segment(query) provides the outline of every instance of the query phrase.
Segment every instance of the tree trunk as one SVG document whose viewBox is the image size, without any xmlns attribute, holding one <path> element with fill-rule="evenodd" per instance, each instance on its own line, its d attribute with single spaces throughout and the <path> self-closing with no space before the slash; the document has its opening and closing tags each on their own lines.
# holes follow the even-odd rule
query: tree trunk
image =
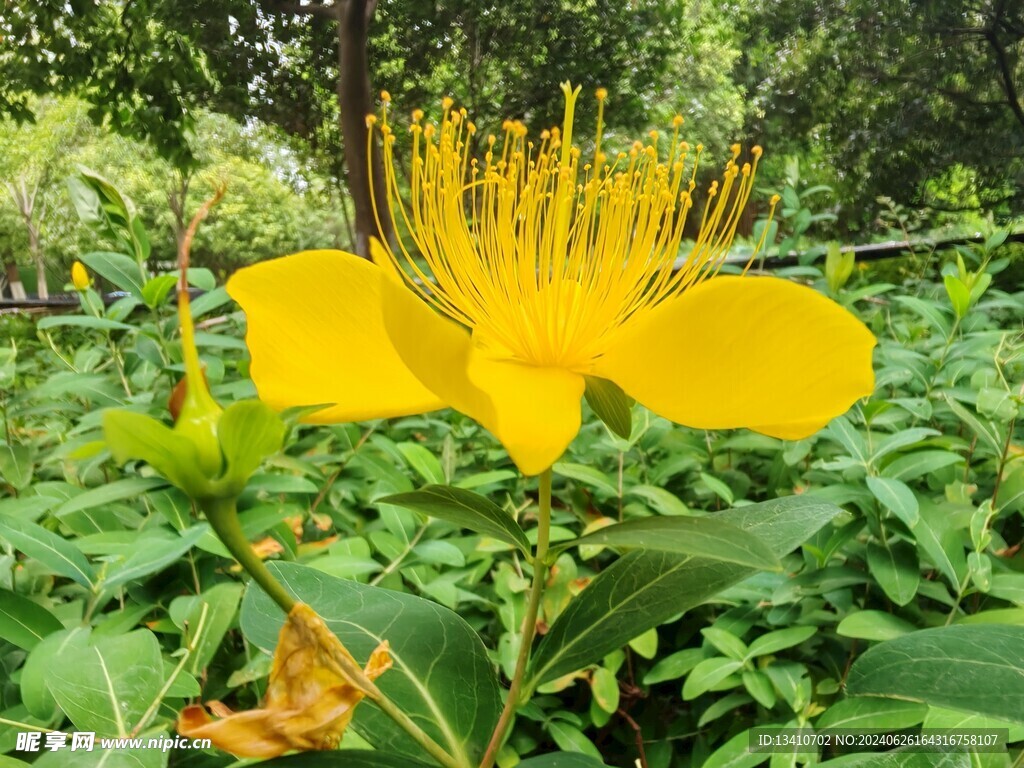
<svg viewBox="0 0 1024 768">
<path fill-rule="evenodd" d="M 383 167 L 379 149 L 375 140 L 372 150 L 372 190 L 370 183 L 370 159 L 368 155 L 366 116 L 374 111 L 369 72 L 367 44 L 368 26 L 376 6 L 376 0 L 346 0 L 338 5 L 338 22 L 337 26 L 339 67 L 338 91 L 341 129 L 344 140 L 346 166 L 348 170 L 349 186 L 355 206 L 356 248 L 360 256 L 369 257 L 369 240 L 371 236 L 390 241 L 393 234 L 385 189 Z M 375 199 L 377 215 L 373 212 Z"/>
<path fill-rule="evenodd" d="M 37 294 L 40 299 L 49 299 L 44 259 L 39 240 L 39 229 L 35 221 L 37 212 L 35 203 L 38 192 L 43 182 L 37 180 L 30 192 L 26 179 L 22 175 L 17 184 L 9 183 L 6 186 L 26 226 L 29 242 L 29 253 L 36 267 L 37 279 Z M 16 289 L 12 281 L 12 293 Z M 42 219 L 42 212 L 39 212 L 39 218 Z"/>
<path fill-rule="evenodd" d="M 173 217 L 172 228 L 176 242 L 175 254 L 180 254 L 188 224 L 187 215 L 187 202 L 189 189 L 192 176 L 191 172 L 184 172 L 179 170 L 175 172 L 174 183 L 167 191 L 167 201 Z"/>
<path fill-rule="evenodd" d="M 39 299 L 44 300 L 48 299 L 49 295 L 46 274 L 46 267 L 43 253 L 40 248 L 38 231 L 29 221 L 29 250 L 36 268 L 37 284 L 37 295 Z"/>
<path fill-rule="evenodd" d="M 16 300 L 23 300 L 27 299 L 27 295 L 21 280 L 17 264 L 12 261 L 7 261 L 5 267 L 7 282 L 10 288 L 12 298 Z"/>
</svg>

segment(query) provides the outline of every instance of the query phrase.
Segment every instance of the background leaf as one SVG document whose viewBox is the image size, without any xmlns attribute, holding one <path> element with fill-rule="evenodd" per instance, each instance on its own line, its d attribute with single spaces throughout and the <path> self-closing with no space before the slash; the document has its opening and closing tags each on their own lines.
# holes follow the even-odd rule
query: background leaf
<svg viewBox="0 0 1024 768">
<path fill-rule="evenodd" d="M 109 736 L 127 736 L 163 685 L 163 666 L 158 643 L 152 632 L 140 629 L 124 635 L 94 638 L 92 645 L 67 650 L 47 674 L 47 683 L 58 704 L 78 730 L 86 730 Z"/>
<path fill-rule="evenodd" d="M 21 595 L 5 589 L 0 589 L 0 638 L 16 645 L 25 650 L 30 650 L 48 635 L 63 629 L 61 622 L 43 606 Z"/>
<path fill-rule="evenodd" d="M 331 577 L 309 568 L 291 564 L 276 564 L 271 568 L 295 597 L 313 606 L 361 664 L 382 640 L 389 640 L 394 666 L 376 682 L 380 688 L 431 736 L 452 753 L 472 763 L 480 758 L 502 708 L 497 681 L 481 639 L 459 616 L 444 607 L 418 597 Z M 265 649 L 274 649 L 283 619 L 280 610 L 259 588 L 249 588 L 244 599 L 240 624 L 249 641 Z M 379 749 L 418 757 L 423 751 L 377 709 L 371 706 L 358 707 L 353 723 L 356 730 Z"/>
<path fill-rule="evenodd" d="M 772 570 L 781 568 L 778 558 L 760 538 L 744 530 L 716 518 L 717 517 L 656 517 L 631 520 L 602 528 L 563 546 L 587 546 L 600 545 L 616 547 L 645 549 L 702 556 L 707 559 L 734 563 L 755 568 Z"/>
<path fill-rule="evenodd" d="M 581 668 L 623 645 L 639 633 L 707 600 L 718 592 L 755 573 L 755 569 L 696 557 L 649 551 L 637 551 L 623 556 L 598 576 L 559 616 L 541 642 L 531 662 L 528 686 L 532 687 Z M 832 505 L 804 497 L 788 497 L 718 513 L 712 517 L 759 536 L 778 557 L 789 552 L 827 523 L 839 510 Z"/>
<path fill-rule="evenodd" d="M 493 537 L 517 547 L 525 554 L 530 553 L 530 545 L 522 529 L 510 514 L 478 494 L 456 487 L 436 485 L 429 485 L 417 491 L 389 496 L 376 500 L 383 503 L 392 504 L 417 511 Z"/>
<path fill-rule="evenodd" d="M 69 578 L 90 589 L 95 583 L 95 574 L 92 567 L 80 550 L 67 540 L 36 524 L 9 516 L 0 516 L 0 538 L 5 539 L 22 552 L 44 564 L 55 573 Z"/>
<path fill-rule="evenodd" d="M 926 703 L 1016 722 L 1024 722 L 1024 627 L 999 625 L 975 625 L 941 627 L 914 632 L 871 648 L 853 663 L 847 681 L 847 693 L 852 696 L 883 696 Z"/>
</svg>

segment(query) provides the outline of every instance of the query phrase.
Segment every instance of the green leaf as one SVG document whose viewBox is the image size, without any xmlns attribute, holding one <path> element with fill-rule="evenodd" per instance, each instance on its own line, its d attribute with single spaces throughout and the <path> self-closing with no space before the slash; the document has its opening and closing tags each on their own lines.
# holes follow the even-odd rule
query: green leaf
<svg viewBox="0 0 1024 768">
<path fill-rule="evenodd" d="M 912 296 L 902 295 L 895 297 L 895 301 L 907 307 L 928 321 L 938 332 L 942 338 L 948 338 L 950 333 L 950 324 L 947 318 L 939 308 L 937 304 Z"/>
<path fill-rule="evenodd" d="M 154 277 L 148 280 L 143 287 L 141 292 L 141 296 L 143 300 L 148 307 L 154 308 L 163 304 L 171 290 L 179 279 L 174 275 L 165 275 L 167 274 Z"/>
<path fill-rule="evenodd" d="M 242 586 L 234 582 L 222 582 L 205 590 L 199 595 L 181 596 L 172 601 L 169 607 L 169 615 L 178 627 L 184 631 L 183 645 L 194 643 L 196 648 L 185 669 L 192 674 L 200 674 L 211 661 L 218 650 L 225 635 L 233 624 L 242 595 Z"/>
<path fill-rule="evenodd" d="M 30 650 L 48 635 L 63 629 L 61 622 L 43 606 L 21 595 L 5 589 L 0 589 L 0 638 L 14 644 L 25 650 Z"/>
<path fill-rule="evenodd" d="M 700 472 L 699 475 L 701 480 L 709 490 L 721 499 L 728 505 L 732 505 L 734 501 L 734 495 L 730 487 L 721 480 L 705 472 Z"/>
<path fill-rule="evenodd" d="M 855 254 L 852 250 L 842 251 L 839 242 L 833 242 L 828 244 L 825 266 L 826 279 L 833 294 L 837 293 L 847 283 L 855 265 Z"/>
<path fill-rule="evenodd" d="M 751 643 L 747 654 L 747 658 L 755 658 L 759 656 L 773 654 L 785 649 L 798 645 L 809 639 L 817 632 L 817 628 L 812 626 L 795 626 L 767 633 L 757 638 Z"/>
<path fill-rule="evenodd" d="M 311 568 L 290 564 L 271 564 L 270 568 L 296 598 L 312 606 L 358 661 L 365 661 L 382 639 L 390 642 L 393 667 L 376 681 L 381 690 L 463 764 L 478 762 L 502 710 L 498 684 L 488 654 L 476 632 L 455 613 L 433 602 L 407 594 L 331 577 Z M 255 645 L 268 649 L 275 647 L 283 619 L 280 609 L 258 588 L 249 588 L 243 601 L 240 623 L 244 635 Z M 366 706 L 357 708 L 353 727 L 377 748 L 417 757 L 423 750 L 377 708 Z"/>
<path fill-rule="evenodd" d="M 193 496 L 202 495 L 196 491 L 207 488 L 208 481 L 199 468 L 199 458 L 194 444 L 188 439 L 177 434 L 169 427 L 150 417 L 129 411 L 110 409 L 103 414 L 103 425 L 105 440 L 116 461 L 121 464 L 133 459 L 145 461 L 172 484 Z"/>
<path fill-rule="evenodd" d="M 211 312 L 227 304 L 231 303 L 231 299 L 222 285 L 197 297 L 191 302 L 190 307 L 194 319 Z"/>
<path fill-rule="evenodd" d="M 31 452 L 28 446 L 18 445 L 11 445 L 5 442 L 0 442 L 0 476 L 7 484 L 20 491 L 26 488 L 31 484 L 33 476 L 33 465 Z"/>
<path fill-rule="evenodd" d="M 861 610 L 846 616 L 839 624 L 835 632 L 841 636 L 874 641 L 885 641 L 906 635 L 915 631 L 915 626 L 905 620 L 891 614 L 875 610 Z"/>
<path fill-rule="evenodd" d="M 280 451 L 285 435 L 285 425 L 276 412 L 260 400 L 246 400 L 231 404 L 221 416 L 217 424 L 217 435 L 225 459 L 226 467 L 222 480 L 230 486 L 224 493 L 240 493 L 253 473 L 257 470 L 265 458 Z"/>
<path fill-rule="evenodd" d="M 71 579 L 90 590 L 95 584 L 95 573 L 83 553 L 67 540 L 36 524 L 6 515 L 0 515 L 0 538 L 5 539 L 18 550 L 35 559 L 56 573 Z"/>
<path fill-rule="evenodd" d="M 728 714 L 735 713 L 741 708 L 751 703 L 754 699 L 746 689 L 746 684 L 741 687 L 737 687 L 719 697 L 715 697 L 703 711 L 697 722 L 697 728 L 702 729 L 708 724 Z M 757 674 L 759 678 L 767 678 L 763 671 L 758 670 Z M 747 678 L 747 671 L 741 675 L 741 682 Z M 770 696 L 775 702 L 775 693 L 773 687 Z M 768 684 L 772 686 L 771 679 L 767 679 Z M 729 685 L 733 684 L 736 680 L 730 680 Z M 754 683 L 755 687 L 761 683 Z"/>
<path fill-rule="evenodd" d="M 997 430 L 991 422 L 983 422 L 967 408 L 951 396 L 947 394 L 945 398 L 948 405 L 961 420 L 966 423 L 985 445 L 996 455 L 1000 455 L 1002 451 L 1002 444 Z"/>
<path fill-rule="evenodd" d="M 638 497 L 644 500 L 651 509 L 660 514 L 670 516 L 691 515 L 690 511 L 682 501 L 671 492 L 656 486 L 642 484 L 633 486 L 626 491 L 626 495 Z"/>
<path fill-rule="evenodd" d="M 109 569 L 102 583 L 105 590 L 110 590 L 162 570 L 174 563 L 193 547 L 208 530 L 208 525 L 200 524 L 187 529 L 180 536 L 162 529 L 155 529 L 139 536 L 130 554 L 124 562 Z"/>
<path fill-rule="evenodd" d="M 558 747 L 567 752 L 575 752 L 598 761 L 601 761 L 601 754 L 593 744 L 580 729 L 561 720 L 552 720 L 547 724 L 548 731 Z"/>
<path fill-rule="evenodd" d="M 612 496 L 619 496 L 617 485 L 603 473 L 591 466 L 569 462 L 558 462 L 553 465 L 554 472 L 560 476 L 572 479 L 597 489 Z"/>
<path fill-rule="evenodd" d="M 821 768 L 973 768 L 971 752 L 963 751 L 952 752 L 930 751 L 912 751 L 897 749 L 887 753 L 864 752 L 847 754 L 818 764 Z"/>
<path fill-rule="evenodd" d="M 994 575 L 988 594 L 1024 607 L 1024 573 L 1000 573 Z"/>
<path fill-rule="evenodd" d="M 870 697 L 843 699 L 831 705 L 819 718 L 814 725 L 818 729 L 846 728 L 879 729 L 893 731 L 911 727 L 920 724 L 924 719 L 928 709 L 922 703 Z"/>
<path fill-rule="evenodd" d="M 446 478 L 440 462 L 434 454 L 426 447 L 418 443 L 408 442 L 397 443 L 397 448 L 408 463 L 427 483 L 441 485 L 446 484 Z"/>
<path fill-rule="evenodd" d="M 634 551 L 624 556 L 603 571 L 558 617 L 540 643 L 532 660 L 528 678 L 527 689 L 585 667 L 625 644 L 637 634 L 701 603 L 756 572 L 753 568 L 699 557 L 652 551 Z M 810 497 L 796 496 L 750 505 L 716 514 L 713 518 L 738 527 L 761 538 L 778 557 L 787 553 L 811 536 L 839 512 L 838 508 Z"/>
<path fill-rule="evenodd" d="M 840 417 L 833 420 L 827 428 L 826 433 L 846 449 L 849 454 L 859 462 L 863 464 L 867 463 L 868 452 L 867 445 L 863 438 L 846 417 Z"/>
<path fill-rule="evenodd" d="M 722 657 L 715 657 L 701 661 L 691 672 L 684 683 L 682 694 L 683 699 L 688 701 L 696 698 L 706 692 L 742 667 L 742 662 Z"/>
<path fill-rule="evenodd" d="M 994 718 L 949 710 L 938 707 L 925 707 L 918 705 L 927 710 L 923 723 L 923 728 L 945 728 L 956 729 L 981 728 L 988 729 L 1005 728 L 1009 731 L 1008 742 L 1013 743 L 1024 741 L 1024 724 L 1010 722 Z M 874 701 L 890 701 L 883 699 L 878 699 Z M 872 699 L 858 699 L 863 701 Z"/>
<path fill-rule="evenodd" d="M 604 527 L 559 547 L 597 545 L 631 549 L 642 549 L 702 556 L 707 559 L 735 563 L 757 569 L 781 570 L 779 559 L 759 537 L 711 516 L 701 517 L 655 517 L 636 519 Z"/>
<path fill-rule="evenodd" d="M 644 675 L 643 682 L 646 686 L 682 677 L 691 671 L 706 655 L 702 648 L 687 648 L 676 652 L 658 661 L 652 669 Z"/>
<path fill-rule="evenodd" d="M 917 523 L 919 515 L 919 504 L 912 490 L 902 481 L 884 477 L 878 477 L 868 476 L 866 480 L 867 485 L 872 494 L 883 506 L 892 512 L 909 527 L 913 527 Z"/>
<path fill-rule="evenodd" d="M 944 276 L 944 283 L 946 291 L 957 317 L 962 318 L 966 315 L 970 305 L 970 292 L 966 285 L 963 284 L 958 277 L 948 274 Z"/>
<path fill-rule="evenodd" d="M 703 636 L 715 649 L 736 661 L 744 661 L 748 655 L 748 648 L 744 642 L 730 632 L 714 627 L 708 627 L 701 630 Z"/>
<path fill-rule="evenodd" d="M 134 259 L 124 254 L 111 252 L 94 252 L 80 256 L 80 260 L 92 270 L 121 290 L 129 292 L 136 297 L 145 301 L 142 276 L 139 265 Z"/>
<path fill-rule="evenodd" d="M 948 580 L 951 586 L 958 587 L 962 582 L 967 567 L 960 535 L 958 530 L 951 526 L 948 514 L 943 509 L 927 503 L 922 510 L 917 524 L 913 529 L 915 539 L 919 547 Z"/>
<path fill-rule="evenodd" d="M 210 269 L 199 267 L 191 267 L 187 270 L 186 279 L 189 284 L 203 291 L 212 291 L 217 287 L 216 282 L 216 277 Z M 180 277 L 180 270 L 175 270 L 172 274 L 176 277 Z"/>
<path fill-rule="evenodd" d="M 1024 722 L 1024 627 L 988 624 L 984 625 L 958 625 L 917 631 L 868 649 L 852 665 L 847 681 L 847 694 L 859 696 L 879 696 L 923 702 L 932 705 L 1017 722 Z"/>
<path fill-rule="evenodd" d="M 104 750 L 98 746 L 91 751 L 80 749 L 71 752 L 66 748 L 53 751 L 48 751 L 32 764 L 33 768 L 167 768 L 169 753 L 156 748 L 124 748 Z M 148 742 L 148 737 L 142 743 Z"/>
<path fill-rule="evenodd" d="M 916 595 L 920 582 L 920 572 L 916 549 L 908 543 L 901 541 L 893 541 L 880 544 L 872 543 L 867 546 L 867 560 L 870 571 L 889 599 L 899 606 L 907 605 Z"/>
<path fill-rule="evenodd" d="M 530 546 L 524 531 L 508 513 L 482 496 L 460 488 L 440 485 L 429 485 L 419 490 L 385 497 L 376 501 L 399 506 L 448 521 L 457 525 L 492 537 L 510 544 L 526 554 L 530 554 Z"/>
<path fill-rule="evenodd" d="M 919 443 L 928 438 L 942 434 L 936 430 L 928 428 L 908 428 L 885 437 L 878 442 L 871 457 L 871 463 L 876 463 L 886 456 L 894 452 Z"/>
<path fill-rule="evenodd" d="M 776 701 L 776 697 L 773 686 L 770 679 L 765 673 L 759 670 L 745 670 L 742 674 L 742 679 L 744 687 L 757 702 L 767 709 L 772 709 L 775 705 Z"/>
<path fill-rule="evenodd" d="M 163 683 L 163 665 L 158 642 L 150 631 L 140 629 L 124 635 L 96 637 L 92 645 L 67 650 L 48 674 L 47 682 L 58 704 L 78 730 L 88 730 L 107 736 L 127 736 L 146 710 Z"/>
<path fill-rule="evenodd" d="M 575 752 L 567 753 L 551 753 L 530 758 L 518 763 L 516 768 L 605 768 L 605 764 L 600 760 L 588 755 Z"/>
<path fill-rule="evenodd" d="M 616 435 L 627 441 L 630 437 L 632 428 L 632 408 L 634 401 L 626 395 L 618 385 L 611 381 L 597 377 L 585 376 L 585 399 L 595 413 L 608 428 Z"/>
<path fill-rule="evenodd" d="M 164 480 L 157 478 L 130 477 L 114 481 L 94 488 L 72 497 L 59 506 L 54 512 L 57 517 L 61 517 L 83 510 L 91 509 L 126 499 L 136 498 L 149 491 L 167 485 Z"/>
<path fill-rule="evenodd" d="M 408 756 L 367 749 L 343 749 L 338 751 L 306 752 L 259 762 L 260 768 L 338 768 L 342 766 L 346 768 L 430 768 L 431 764 L 412 760 Z"/>
<path fill-rule="evenodd" d="M 451 484 L 456 487 L 468 490 L 486 485 L 499 483 L 517 477 L 517 473 L 511 470 L 493 470 L 483 472 L 475 473 Z"/>
<path fill-rule="evenodd" d="M 150 257 L 151 251 L 151 244 L 142 219 L 134 216 L 130 220 L 130 234 L 134 241 L 135 245 L 135 251 L 140 262 L 144 262 Z"/>
<path fill-rule="evenodd" d="M 119 330 L 136 330 L 134 326 L 121 322 L 109 319 L 82 315 L 56 315 L 43 318 L 37 323 L 37 329 L 44 330 L 56 327 L 79 327 L 102 331 Z"/>
<path fill-rule="evenodd" d="M 628 641 L 628 646 L 641 657 L 647 659 L 652 659 L 657 655 L 658 641 L 658 634 L 656 628 L 653 627 Z"/>
<path fill-rule="evenodd" d="M 19 692 L 23 703 L 31 714 L 47 722 L 51 722 L 57 712 L 57 705 L 47 685 L 46 680 L 51 669 L 60 663 L 65 653 L 74 648 L 86 648 L 91 632 L 90 628 L 79 626 L 69 630 L 61 630 L 48 635 L 30 651 L 22 667 Z"/>
<path fill-rule="evenodd" d="M 604 667 L 598 667 L 592 672 L 590 683 L 593 696 L 595 701 L 602 710 L 609 713 L 615 713 L 619 707 L 620 692 L 617 678 L 614 673 Z"/>
<path fill-rule="evenodd" d="M 753 768 L 768 760 L 772 756 L 768 753 L 751 752 L 749 748 L 750 738 L 749 730 L 744 730 L 731 738 L 708 757 L 703 763 L 701 768 Z"/>
</svg>

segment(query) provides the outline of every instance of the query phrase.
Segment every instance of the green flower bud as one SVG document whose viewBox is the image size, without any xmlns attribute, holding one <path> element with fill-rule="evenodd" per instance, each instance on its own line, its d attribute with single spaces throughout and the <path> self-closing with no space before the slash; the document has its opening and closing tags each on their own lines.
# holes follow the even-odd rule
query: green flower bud
<svg viewBox="0 0 1024 768">
<path fill-rule="evenodd" d="M 167 480 L 205 507 L 211 502 L 234 499 L 242 492 L 248 479 L 265 457 L 281 449 L 285 430 L 284 425 L 276 413 L 259 401 L 235 402 L 226 411 L 216 403 L 209 391 L 195 345 L 194 332 L 187 293 L 182 290 L 179 294 L 179 310 L 185 377 L 172 393 L 169 406 L 175 421 L 173 428 L 149 416 L 124 410 L 109 410 L 104 415 L 104 432 L 108 446 L 119 464 L 135 458 L 145 461 Z"/>
<path fill-rule="evenodd" d="M 223 469 L 223 457 L 217 435 L 217 426 L 223 411 L 210 394 L 201 366 L 194 338 L 194 329 L 187 290 L 178 290 L 178 304 L 183 356 L 185 366 L 184 395 L 174 428 L 174 432 L 186 438 L 196 447 L 200 470 L 208 477 L 218 477 Z"/>
</svg>

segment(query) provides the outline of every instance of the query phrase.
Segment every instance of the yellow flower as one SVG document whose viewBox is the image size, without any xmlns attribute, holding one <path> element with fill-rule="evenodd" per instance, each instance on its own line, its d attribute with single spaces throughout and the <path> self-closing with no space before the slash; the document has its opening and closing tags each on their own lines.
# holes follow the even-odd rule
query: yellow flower
<svg viewBox="0 0 1024 768">
<path fill-rule="evenodd" d="M 71 270 L 71 274 L 72 282 L 76 290 L 83 291 L 87 289 L 90 285 L 90 279 L 87 271 L 85 267 L 81 262 L 76 260 L 73 264 Z"/>
<path fill-rule="evenodd" d="M 266 758 L 278 756 L 292 750 L 318 750 L 335 749 L 365 692 L 356 687 L 340 670 L 335 659 L 339 654 L 355 663 L 348 651 L 309 606 L 299 603 L 291 612 L 281 632 L 273 663 L 263 708 L 231 714 L 222 704 L 210 706 L 227 715 L 214 721 L 201 705 L 188 706 L 180 713 L 177 726 L 179 733 L 190 738 L 209 738 L 214 745 L 237 756 Z M 389 668 L 392 664 L 386 640 L 372 654 L 364 672 L 373 681 Z"/>
<path fill-rule="evenodd" d="M 396 231 L 409 230 L 411 242 L 394 249 L 374 243 L 373 263 L 339 251 L 311 251 L 255 265 L 235 273 L 227 289 L 247 313 L 251 372 L 261 398 L 274 407 L 326 404 L 310 421 L 322 423 L 415 414 L 448 405 L 474 418 L 496 435 L 525 474 L 540 473 L 556 461 L 577 433 L 586 376 L 607 379 L 654 412 L 680 424 L 706 429 L 745 428 L 792 440 L 812 434 L 873 389 L 872 334 L 849 312 L 809 288 L 776 278 L 717 276 L 752 188 L 759 147 L 751 152 L 752 163 L 739 163 L 740 147 L 735 145 L 721 182 L 713 182 L 702 206 L 694 202 L 694 178 L 701 151 L 679 139 L 680 117 L 670 138 L 656 134 L 609 159 L 601 148 L 603 93 L 598 94 L 599 115 L 595 149 L 589 163 L 571 142 L 577 92 L 567 84 L 564 125 L 531 139 L 521 122 L 506 121 L 502 140 L 489 135 L 482 163 L 469 156 L 476 127 L 446 99 L 440 127 L 424 123 L 421 111 L 413 113 L 409 202 L 401 199 L 387 109 L 367 121 L 380 124 L 391 213 Z M 694 206 L 699 209 L 700 229 L 689 252 L 681 250 L 685 222 Z"/>
</svg>

